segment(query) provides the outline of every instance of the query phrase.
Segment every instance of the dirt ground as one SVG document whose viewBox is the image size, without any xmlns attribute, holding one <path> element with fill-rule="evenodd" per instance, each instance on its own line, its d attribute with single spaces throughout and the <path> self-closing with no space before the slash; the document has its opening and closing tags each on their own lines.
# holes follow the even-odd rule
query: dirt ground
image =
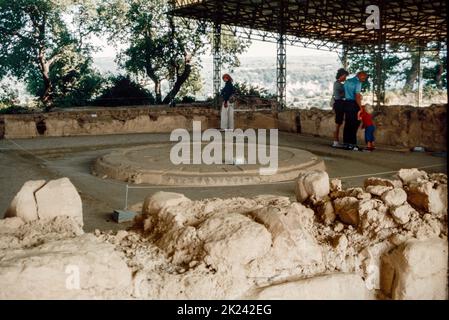
<svg viewBox="0 0 449 320">
<path fill-rule="evenodd" d="M 92 231 L 96 229 L 110 229 L 114 230 L 127 228 L 129 223 L 118 224 L 111 220 L 112 210 L 124 208 L 126 183 L 97 177 L 91 174 L 91 166 L 97 157 L 121 148 L 169 141 L 169 134 L 129 134 L 123 135 L 64 137 L 51 138 L 0 140 L 0 217 L 2 217 L 9 204 L 24 182 L 35 179 L 52 179 L 67 176 L 77 188 L 83 201 L 85 231 Z M 392 177 L 397 169 L 419 167 L 428 172 L 447 172 L 447 158 L 435 154 L 414 152 L 379 146 L 374 153 L 350 151 L 330 148 L 330 140 L 295 134 L 279 133 L 279 145 L 308 150 L 323 159 L 330 177 L 342 179 L 344 186 L 362 185 L 365 178 L 369 176 Z M 260 194 L 273 194 L 294 197 L 293 181 L 245 186 L 215 187 L 171 187 L 144 185 L 134 186 L 129 191 L 129 205 L 140 202 L 147 196 L 159 191 L 181 192 L 191 199 L 199 199 L 216 197 L 225 198 L 236 196 L 249 197 Z"/>
</svg>

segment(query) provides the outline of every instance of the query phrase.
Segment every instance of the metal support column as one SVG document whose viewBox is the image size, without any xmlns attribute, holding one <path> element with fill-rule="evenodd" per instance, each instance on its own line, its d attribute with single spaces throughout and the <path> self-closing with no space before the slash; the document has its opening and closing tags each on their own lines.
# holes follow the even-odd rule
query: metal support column
<svg viewBox="0 0 449 320">
<path fill-rule="evenodd" d="M 382 47 L 377 47 L 375 53 L 375 78 L 373 79 L 374 93 L 375 104 L 379 107 L 384 101 L 384 95 L 382 81 L 383 58 L 382 51 Z"/>
<path fill-rule="evenodd" d="M 383 80 L 383 73 L 382 75 L 383 67 L 383 53 L 385 50 L 385 41 L 383 33 L 382 18 L 382 0 L 379 4 L 381 14 L 379 18 L 379 29 L 377 29 L 377 44 L 374 49 L 375 61 L 375 77 L 373 81 L 374 91 L 374 97 L 375 103 L 377 107 L 384 103 L 385 91 Z"/>
<path fill-rule="evenodd" d="M 281 12 L 279 22 L 279 33 L 277 43 L 277 96 L 280 109 L 285 108 L 286 104 L 286 45 L 285 22 L 284 24 L 285 18 L 284 16 L 285 10 L 284 0 L 281 3 Z"/>
<path fill-rule="evenodd" d="M 378 107 L 385 102 L 385 87 L 384 78 L 382 74 L 383 66 L 383 55 L 385 51 L 386 47 L 384 34 L 383 27 L 383 21 L 382 16 L 384 9 L 380 2 L 379 7 L 379 24 L 375 30 L 375 34 L 377 38 L 377 42 L 374 46 L 374 68 L 373 91 L 373 103 Z"/>
<path fill-rule="evenodd" d="M 422 105 L 423 92 L 422 79 L 422 62 L 421 64 L 423 50 L 423 46 L 420 44 L 419 43 L 418 52 L 418 65 L 417 84 L 416 99 L 417 107 L 421 107 Z"/>
<path fill-rule="evenodd" d="M 347 70 L 348 70 L 348 46 L 343 44 L 340 59 L 340 60 L 344 69 Z"/>
<path fill-rule="evenodd" d="M 285 34 L 280 34 L 278 39 L 277 48 L 277 95 L 279 104 L 281 109 L 285 107 L 286 103 L 286 42 L 286 38 Z"/>
<path fill-rule="evenodd" d="M 214 104 L 215 108 L 219 109 L 219 98 L 221 83 L 221 23 L 214 23 L 213 42 L 213 82 Z"/>
<path fill-rule="evenodd" d="M 174 58 L 172 55 L 174 53 L 175 29 L 174 18 L 172 14 L 169 14 L 168 19 L 169 17 L 170 33 L 170 52 L 171 58 L 170 56 L 169 78 L 169 90 L 170 94 L 169 101 L 169 106 L 174 108 L 175 104 L 175 97 L 172 93 L 172 91 L 174 87 L 176 79 L 175 78 L 175 70 L 176 68 Z M 172 5 L 174 9 L 174 5 L 172 4 Z"/>
</svg>

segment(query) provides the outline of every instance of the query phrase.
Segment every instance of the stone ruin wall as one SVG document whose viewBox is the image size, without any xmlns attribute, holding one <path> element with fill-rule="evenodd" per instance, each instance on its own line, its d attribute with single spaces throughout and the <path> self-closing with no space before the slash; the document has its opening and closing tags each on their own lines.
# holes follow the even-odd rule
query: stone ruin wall
<svg viewBox="0 0 449 320">
<path fill-rule="evenodd" d="M 170 132 L 175 129 L 180 128 L 192 129 L 192 120 L 201 121 L 201 126 L 203 130 L 210 128 L 218 128 L 220 124 L 219 111 L 209 107 L 194 107 L 190 106 L 170 108 L 165 107 L 103 108 L 85 109 L 34 114 L 8 115 L 0 115 L 0 137 L 9 139 L 22 138 L 93 135 L 138 133 L 157 133 Z M 270 110 L 251 112 L 235 112 L 235 126 L 242 129 L 251 128 L 277 128 L 277 121 Z"/>
<path fill-rule="evenodd" d="M 383 106 L 379 108 L 374 107 L 373 113 L 373 119 L 377 128 L 375 135 L 377 143 L 392 146 L 408 148 L 412 148 L 416 146 L 421 146 L 433 151 L 443 151 L 447 150 L 447 104 L 443 105 L 434 105 L 424 108 L 418 108 L 410 106 Z M 295 132 L 323 137 L 333 138 L 333 134 L 335 129 L 334 114 L 332 110 L 322 110 L 313 108 L 308 110 L 290 110 L 279 114 L 279 129 L 282 131 Z M 364 130 L 358 130 L 358 140 L 360 144 L 364 144 Z M 340 137 L 342 139 L 342 128 Z"/>
<path fill-rule="evenodd" d="M 128 108 L 116 108 L 98 108 L 63 111 L 39 114 L 7 115 L 0 117 L 0 124 L 3 120 L 4 138 L 32 138 L 42 136 L 70 136 L 139 133 L 148 133 L 169 132 L 177 128 L 191 128 L 193 120 L 201 121 L 203 127 L 214 127 L 219 125 L 217 111 L 200 107 L 182 108 L 150 108 L 146 107 Z"/>
<path fill-rule="evenodd" d="M 191 129 L 193 120 L 201 121 L 203 130 L 219 127 L 219 111 L 208 106 L 186 106 L 171 108 L 163 107 L 105 108 L 85 109 L 54 112 L 43 114 L 9 115 L 0 115 L 0 138 L 32 138 L 42 136 L 69 136 L 136 133 L 153 133 L 170 132 L 175 129 L 182 128 Z M 446 150 L 447 121 L 447 104 L 445 105 L 435 105 L 425 108 L 417 108 L 409 106 L 385 106 L 374 109 L 373 115 L 377 129 L 375 134 L 377 142 L 381 144 L 399 147 L 410 148 L 417 146 L 421 146 L 433 151 L 441 151 Z M 277 128 L 281 131 L 292 132 L 332 138 L 335 126 L 333 111 L 313 108 L 309 110 L 289 110 L 278 113 L 270 110 L 254 110 L 247 112 L 235 111 L 235 127 L 244 129 L 251 128 Z M 364 144 L 363 130 L 359 130 L 359 143 Z"/>
</svg>

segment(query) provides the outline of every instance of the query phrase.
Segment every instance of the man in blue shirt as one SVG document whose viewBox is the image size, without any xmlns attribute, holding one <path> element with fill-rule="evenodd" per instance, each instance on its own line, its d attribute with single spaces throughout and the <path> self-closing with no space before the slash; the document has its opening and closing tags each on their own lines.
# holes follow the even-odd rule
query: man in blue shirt
<svg viewBox="0 0 449 320">
<path fill-rule="evenodd" d="M 345 97 L 345 105 L 344 109 L 345 117 L 345 123 L 343 133 L 343 141 L 347 149 L 354 150 L 358 151 L 360 149 L 357 146 L 357 130 L 360 125 L 360 121 L 358 119 L 358 115 L 360 111 L 364 110 L 364 106 L 362 104 L 362 94 L 361 96 L 362 83 L 366 81 L 368 77 L 367 73 L 363 71 L 359 71 L 355 77 L 349 79 L 344 83 Z"/>
</svg>

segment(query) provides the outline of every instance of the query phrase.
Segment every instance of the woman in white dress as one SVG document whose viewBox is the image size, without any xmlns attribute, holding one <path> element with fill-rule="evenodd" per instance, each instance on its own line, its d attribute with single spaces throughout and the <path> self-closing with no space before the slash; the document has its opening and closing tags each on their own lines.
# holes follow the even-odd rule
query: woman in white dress
<svg viewBox="0 0 449 320">
<path fill-rule="evenodd" d="M 221 110 L 221 130 L 234 130 L 234 105 L 232 97 L 235 90 L 233 84 L 233 80 L 229 74 L 224 74 L 222 78 L 225 83 L 225 85 L 220 94 L 223 98 L 223 102 Z"/>
</svg>

